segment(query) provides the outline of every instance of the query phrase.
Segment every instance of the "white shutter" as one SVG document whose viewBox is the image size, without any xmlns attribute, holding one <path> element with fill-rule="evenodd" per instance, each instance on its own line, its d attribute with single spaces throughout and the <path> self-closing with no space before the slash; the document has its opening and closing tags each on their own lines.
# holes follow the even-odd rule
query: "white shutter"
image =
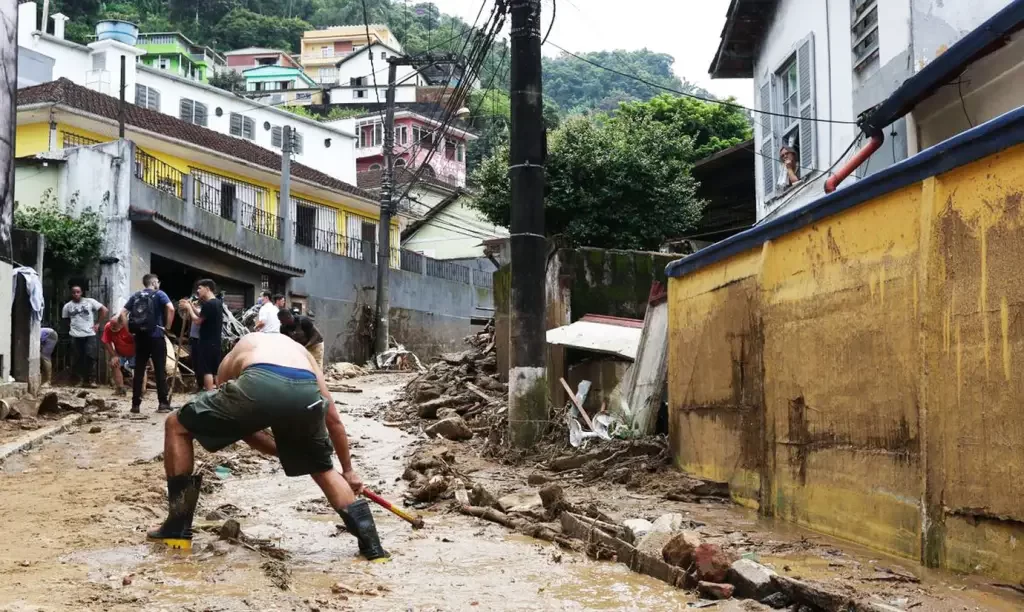
<svg viewBox="0 0 1024 612">
<path fill-rule="evenodd" d="M 135 89 L 135 105 L 145 108 L 147 104 L 147 89 L 144 85 L 136 84 Z"/>
<path fill-rule="evenodd" d="M 797 53 L 797 73 L 799 85 L 799 95 L 800 121 L 799 125 L 800 143 L 800 164 L 806 173 L 809 169 L 817 166 L 816 147 L 815 102 L 814 83 L 815 79 L 813 33 L 800 43 Z"/>
<path fill-rule="evenodd" d="M 238 137 L 242 136 L 242 116 L 236 113 L 230 113 L 230 126 L 229 131 L 232 136 Z"/>
<path fill-rule="evenodd" d="M 774 143 L 773 128 L 774 123 L 772 114 L 761 114 L 761 159 L 764 196 L 766 200 L 773 196 L 775 184 L 776 154 Z M 771 77 L 769 74 L 760 89 L 760 110 L 771 112 L 772 108 L 772 98 Z"/>
<path fill-rule="evenodd" d="M 194 103 L 192 100 L 185 98 L 181 98 L 179 105 L 179 118 L 190 123 L 194 123 Z"/>
<path fill-rule="evenodd" d="M 195 101 L 194 106 L 195 115 L 194 116 L 194 123 L 201 126 L 206 127 L 208 120 L 208 110 L 206 105 Z"/>
<path fill-rule="evenodd" d="M 303 153 L 303 139 L 302 134 L 293 129 L 292 131 L 293 139 L 293 145 L 292 149 L 295 154 L 300 155 Z"/>
<path fill-rule="evenodd" d="M 148 90 L 148 102 L 147 107 L 151 110 L 160 111 L 160 93 L 156 90 L 151 87 Z"/>
<path fill-rule="evenodd" d="M 271 128 L 272 146 L 279 149 L 283 147 L 282 127 L 278 126 L 274 126 Z"/>
</svg>

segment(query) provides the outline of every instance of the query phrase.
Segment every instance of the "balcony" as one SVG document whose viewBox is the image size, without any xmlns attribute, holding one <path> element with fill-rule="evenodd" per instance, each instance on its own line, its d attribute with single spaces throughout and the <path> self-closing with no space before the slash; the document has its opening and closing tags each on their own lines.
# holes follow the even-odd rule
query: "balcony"
<svg viewBox="0 0 1024 612">
<path fill-rule="evenodd" d="M 302 271 L 286 263 L 281 218 L 267 210 L 268 195 L 265 189 L 237 181 L 215 184 L 211 174 L 201 172 L 185 173 L 149 155 L 140 149 L 136 149 L 131 190 L 131 207 L 129 217 L 133 223 L 152 233 L 167 235 L 175 240 L 186 239 L 193 245 L 209 247 L 258 266 L 292 276 L 301 275 Z"/>
</svg>

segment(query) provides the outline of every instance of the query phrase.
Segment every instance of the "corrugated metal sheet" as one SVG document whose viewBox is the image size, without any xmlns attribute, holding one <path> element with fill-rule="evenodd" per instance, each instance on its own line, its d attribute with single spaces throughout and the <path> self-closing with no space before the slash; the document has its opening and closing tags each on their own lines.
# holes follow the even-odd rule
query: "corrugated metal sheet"
<svg viewBox="0 0 1024 612">
<path fill-rule="evenodd" d="M 583 320 L 547 331 L 547 343 L 621 357 L 630 360 L 635 360 L 642 332 L 641 328 Z"/>
</svg>

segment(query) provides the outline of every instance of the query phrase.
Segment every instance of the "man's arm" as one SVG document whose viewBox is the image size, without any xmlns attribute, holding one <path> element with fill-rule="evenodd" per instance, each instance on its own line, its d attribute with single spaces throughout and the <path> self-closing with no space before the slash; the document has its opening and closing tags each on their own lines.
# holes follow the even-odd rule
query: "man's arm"
<svg viewBox="0 0 1024 612">
<path fill-rule="evenodd" d="M 168 300 L 164 307 L 165 313 L 164 322 L 164 326 L 165 330 L 169 330 L 172 326 L 174 321 L 175 315 L 175 309 L 172 303 Z"/>
<path fill-rule="evenodd" d="M 346 430 L 338 412 L 332 395 L 328 389 L 324 378 L 318 364 L 308 352 L 306 356 L 312 370 L 316 374 L 318 386 L 321 394 L 327 403 L 327 408 L 325 416 L 325 421 L 329 436 L 342 467 L 342 474 L 356 495 L 361 492 L 363 484 L 361 480 L 354 470 L 352 464 Z"/>
<path fill-rule="evenodd" d="M 100 322 L 106 321 L 108 317 L 109 312 L 106 306 L 101 303 L 97 302 L 99 306 L 99 314 L 98 321 L 97 325 L 100 325 L 99 321 Z"/>
<path fill-rule="evenodd" d="M 68 310 L 68 309 L 70 302 L 68 302 L 63 306 L 62 311 L 62 318 L 65 319 L 69 319 L 70 317 Z"/>
</svg>

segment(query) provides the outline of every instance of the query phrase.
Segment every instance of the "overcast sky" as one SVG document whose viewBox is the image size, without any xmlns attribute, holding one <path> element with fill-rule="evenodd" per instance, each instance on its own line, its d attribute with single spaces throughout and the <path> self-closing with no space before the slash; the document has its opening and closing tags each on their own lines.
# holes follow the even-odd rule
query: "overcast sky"
<svg viewBox="0 0 1024 612">
<path fill-rule="evenodd" d="M 620 49 L 634 50 L 644 48 L 672 55 L 675 59 L 674 70 L 678 76 L 701 86 L 720 97 L 734 96 L 743 104 L 750 106 L 754 97 L 750 80 L 709 79 L 708 69 L 716 51 L 730 0 L 557 0 L 556 20 L 549 40 L 572 52 Z M 480 7 L 480 0 L 432 0 L 442 12 L 457 15 L 472 24 Z M 545 32 L 551 15 L 552 0 L 543 0 L 542 18 Z M 549 46 L 544 49 L 545 55 L 558 55 L 558 50 Z"/>
</svg>

